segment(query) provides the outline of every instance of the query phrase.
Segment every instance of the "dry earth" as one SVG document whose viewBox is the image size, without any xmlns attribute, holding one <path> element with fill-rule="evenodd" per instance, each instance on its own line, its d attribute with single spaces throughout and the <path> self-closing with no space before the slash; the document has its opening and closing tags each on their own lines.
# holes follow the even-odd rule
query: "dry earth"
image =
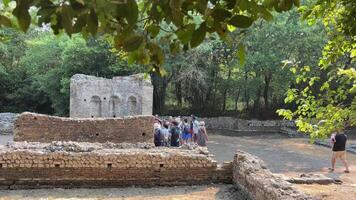
<svg viewBox="0 0 356 200">
<path fill-rule="evenodd" d="M 110 200 L 219 200 L 242 199 L 238 195 L 238 193 L 232 185 L 210 185 L 206 186 L 191 186 L 169 187 L 145 188 L 137 188 L 133 187 L 129 188 L 118 188 L 96 189 L 53 189 L 49 190 L 45 189 L 35 190 L 17 190 L 13 191 L 9 190 L 0 190 L 0 200 L 20 199 L 33 200 L 43 199 L 56 200 L 66 199 L 77 200 L 87 199 L 92 200 L 99 200 L 103 199 Z"/>
</svg>

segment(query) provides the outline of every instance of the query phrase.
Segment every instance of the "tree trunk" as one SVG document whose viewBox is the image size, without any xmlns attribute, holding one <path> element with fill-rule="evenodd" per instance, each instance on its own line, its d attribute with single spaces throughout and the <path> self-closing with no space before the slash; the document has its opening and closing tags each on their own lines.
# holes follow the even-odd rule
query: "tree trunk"
<svg viewBox="0 0 356 200">
<path fill-rule="evenodd" d="M 238 109 L 238 105 L 237 107 L 239 97 L 240 95 L 240 88 L 239 88 L 237 93 L 235 97 L 235 103 L 234 110 L 237 111 Z"/>
<path fill-rule="evenodd" d="M 244 97 L 246 108 L 246 110 L 249 110 L 249 97 L 247 89 L 247 80 L 248 78 L 246 70 L 245 72 L 245 84 L 244 91 L 245 89 L 244 93 Z"/>
<path fill-rule="evenodd" d="M 260 104 L 261 90 L 261 86 L 259 86 L 256 93 L 256 98 L 254 102 L 253 108 L 253 112 L 256 114 L 261 112 L 259 112 L 260 110 Z"/>
<path fill-rule="evenodd" d="M 153 113 L 156 114 L 161 114 L 163 111 L 165 103 L 166 90 L 168 83 L 168 81 L 166 77 L 162 77 L 160 76 L 156 73 L 151 73 L 151 79 L 153 86 Z"/>
<path fill-rule="evenodd" d="M 268 104 L 269 87 L 272 77 L 272 73 L 270 72 L 266 73 L 265 74 L 264 79 L 265 85 L 263 95 L 264 96 L 265 110 L 267 111 L 269 107 Z"/>
<path fill-rule="evenodd" d="M 181 107 L 182 105 L 182 87 L 181 82 L 176 82 L 175 85 L 175 92 L 178 104 L 178 107 Z"/>
</svg>

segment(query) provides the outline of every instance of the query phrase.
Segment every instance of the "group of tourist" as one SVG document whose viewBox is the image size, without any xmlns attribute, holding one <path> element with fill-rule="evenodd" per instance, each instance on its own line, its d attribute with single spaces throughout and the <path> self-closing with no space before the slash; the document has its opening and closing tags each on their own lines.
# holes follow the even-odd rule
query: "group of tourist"
<svg viewBox="0 0 356 200">
<path fill-rule="evenodd" d="M 206 142 L 208 141 L 208 137 L 204 121 L 198 121 L 196 116 L 192 115 L 191 116 L 189 121 L 188 118 L 184 118 L 178 117 L 174 118 L 171 116 L 166 120 L 161 119 L 156 115 L 155 119 L 154 128 L 154 142 L 155 146 L 178 147 L 184 144 L 197 144 L 200 146 L 206 146 Z"/>
</svg>

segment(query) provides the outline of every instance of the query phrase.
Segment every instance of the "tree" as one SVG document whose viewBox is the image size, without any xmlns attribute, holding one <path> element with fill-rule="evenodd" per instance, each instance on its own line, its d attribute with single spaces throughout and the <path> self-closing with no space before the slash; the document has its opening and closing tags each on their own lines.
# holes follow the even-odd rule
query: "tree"
<svg viewBox="0 0 356 200">
<path fill-rule="evenodd" d="M 296 119 L 296 123 L 300 131 L 304 132 L 311 133 L 312 139 L 325 137 L 338 129 L 356 125 L 356 99 L 355 95 L 356 89 L 356 74 L 355 67 L 356 45 L 356 23 L 355 14 L 356 2 L 351 0 L 343 0 L 339 1 L 335 0 L 325 1 L 318 0 L 308 7 L 301 7 L 301 12 L 311 25 L 321 19 L 328 34 L 329 40 L 325 46 L 320 60 L 316 67 L 307 66 L 291 62 L 292 67 L 291 70 L 297 75 L 295 83 L 296 87 L 291 89 L 287 92 L 286 103 L 296 103 L 296 110 L 279 110 L 279 114 L 288 119 Z"/>
<path fill-rule="evenodd" d="M 266 20 L 272 19 L 271 11 L 275 10 L 279 12 L 290 10 L 294 6 L 299 6 L 299 0 L 243 0 L 239 1 L 235 0 L 210 1 L 204 0 L 170 0 L 150 1 L 128 0 L 105 0 L 99 1 L 86 0 L 5 0 L 0 8 L 6 13 L 0 15 L 0 26 L 18 26 L 22 31 L 27 31 L 33 18 L 39 27 L 48 23 L 55 34 L 65 31 L 69 35 L 80 32 L 85 35 L 107 34 L 114 38 L 114 43 L 117 48 L 140 56 L 135 56 L 135 60 L 143 64 L 149 64 L 156 68 L 161 67 L 164 61 L 164 54 L 162 48 L 153 39 L 162 31 L 167 32 L 170 38 L 171 52 L 196 47 L 203 41 L 206 35 L 217 33 L 223 40 L 229 41 L 227 33 L 228 26 L 233 26 L 242 29 L 249 27 L 258 19 L 262 18 Z M 17 24 L 11 19 L 11 14 L 17 18 Z M 194 18 L 201 18 L 199 24 Z M 169 25 L 164 29 L 162 25 Z"/>
</svg>

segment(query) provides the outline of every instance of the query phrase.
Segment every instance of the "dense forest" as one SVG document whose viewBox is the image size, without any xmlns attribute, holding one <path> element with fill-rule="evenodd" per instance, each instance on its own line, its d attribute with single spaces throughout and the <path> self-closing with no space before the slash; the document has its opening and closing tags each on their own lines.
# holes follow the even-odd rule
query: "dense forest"
<svg viewBox="0 0 356 200">
<path fill-rule="evenodd" d="M 72 75 L 80 73 L 110 78 L 114 76 L 128 75 L 135 73 L 149 73 L 154 87 L 154 114 L 185 115 L 193 113 L 203 116 L 231 115 L 247 118 L 271 118 L 276 117 L 275 111 L 279 108 L 294 106 L 284 104 L 286 91 L 291 87 L 295 78 L 290 67 L 286 66 L 288 62 L 297 62 L 303 65 L 316 66 L 326 39 L 326 35 L 321 25 L 310 26 L 304 21 L 300 20 L 300 15 L 295 9 L 289 12 L 281 14 L 275 13 L 273 22 L 258 20 L 249 30 L 233 32 L 233 38 L 240 41 L 227 43 L 213 36 L 206 38 L 204 43 L 196 48 L 172 55 L 166 55 L 164 66 L 165 75 L 161 76 L 142 65 L 130 63 L 130 58 L 113 48 L 109 39 L 102 36 L 86 40 L 80 35 L 67 36 L 63 34 L 56 37 L 48 27 L 37 28 L 33 27 L 26 34 L 10 28 L 0 28 L 0 35 L 1 39 L 0 48 L 0 112 L 16 112 L 29 111 L 64 116 L 68 116 L 69 110 L 69 80 Z M 157 39 L 164 42 L 166 34 L 162 30 Z M 239 56 L 241 51 L 245 51 L 246 57 Z M 244 46 L 238 45 L 242 42 Z"/>
</svg>

